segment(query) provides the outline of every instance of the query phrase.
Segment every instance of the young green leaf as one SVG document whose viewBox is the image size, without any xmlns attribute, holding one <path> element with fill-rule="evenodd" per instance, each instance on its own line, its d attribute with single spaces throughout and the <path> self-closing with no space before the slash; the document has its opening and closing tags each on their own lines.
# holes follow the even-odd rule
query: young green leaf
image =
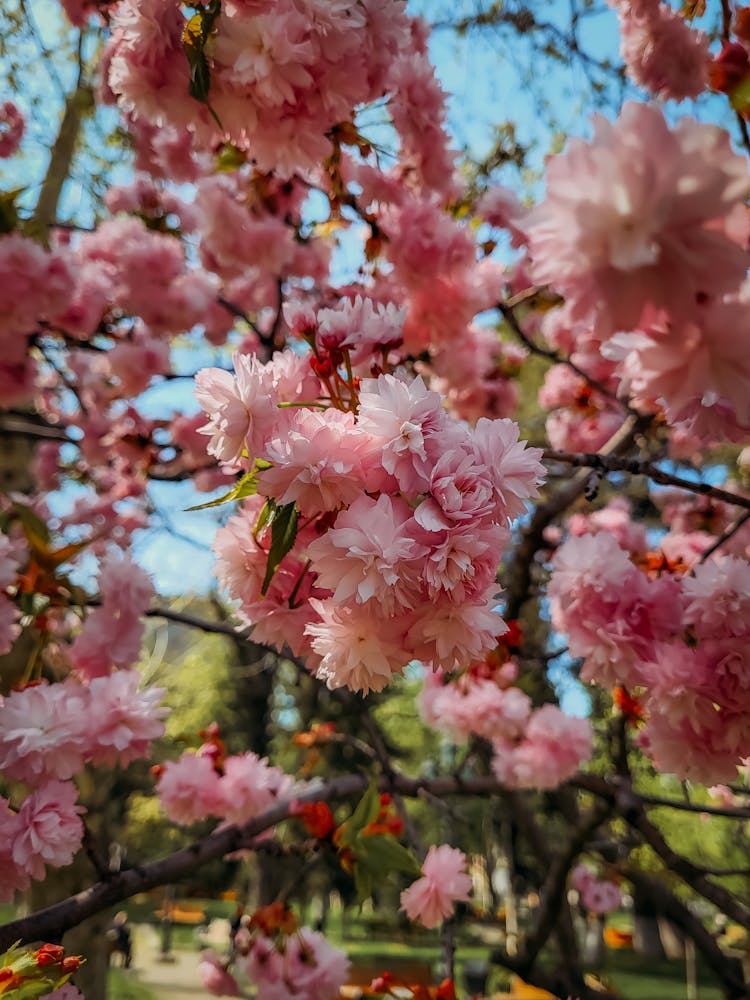
<svg viewBox="0 0 750 1000">
<path fill-rule="evenodd" d="M 258 469 L 255 469 L 243 475 L 229 492 L 217 499 L 187 508 L 185 512 L 192 512 L 220 506 L 226 503 L 257 494 L 257 481 Z"/>
<path fill-rule="evenodd" d="M 283 558 L 290 552 L 296 539 L 298 520 L 298 513 L 294 502 L 277 508 L 271 527 L 271 544 L 268 557 L 265 576 L 261 589 L 261 596 L 265 596 L 272 579 Z"/>
</svg>

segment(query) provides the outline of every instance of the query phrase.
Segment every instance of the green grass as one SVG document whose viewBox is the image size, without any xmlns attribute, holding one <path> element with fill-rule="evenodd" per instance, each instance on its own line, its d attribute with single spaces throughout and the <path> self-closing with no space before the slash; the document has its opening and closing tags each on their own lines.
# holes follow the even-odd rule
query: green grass
<svg viewBox="0 0 750 1000">
<path fill-rule="evenodd" d="M 686 1000 L 685 962 L 681 960 L 647 960 L 628 950 L 609 951 L 604 972 L 612 986 L 627 1000 Z M 697 966 L 698 1000 L 722 1000 L 724 994 L 715 984 L 715 978 L 698 960 Z"/>
<path fill-rule="evenodd" d="M 155 995 L 149 990 L 121 969 L 113 967 L 109 971 L 107 990 L 108 1000 L 155 1000 Z"/>
</svg>

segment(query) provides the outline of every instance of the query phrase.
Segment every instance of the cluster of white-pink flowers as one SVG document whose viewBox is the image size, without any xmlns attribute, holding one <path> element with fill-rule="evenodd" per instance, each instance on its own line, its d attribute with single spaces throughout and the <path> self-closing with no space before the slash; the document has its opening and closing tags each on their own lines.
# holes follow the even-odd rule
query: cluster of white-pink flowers
<svg viewBox="0 0 750 1000">
<path fill-rule="evenodd" d="M 492 766 L 497 778 L 508 788 L 548 789 L 556 787 L 573 775 L 590 756 L 592 747 L 591 727 L 588 720 L 567 716 L 556 706 L 549 704 L 533 709 L 530 697 L 513 685 L 518 672 L 517 664 L 509 661 L 498 670 L 471 669 L 455 678 L 444 676 L 441 672 L 427 673 L 420 696 L 420 713 L 426 723 L 460 743 L 475 735 L 491 741 L 493 750 Z"/>
<path fill-rule="evenodd" d="M 71 677 L 53 685 L 45 681 L 14 692 L 0 701 L 0 772 L 5 777 L 23 783 L 33 791 L 14 809 L 7 800 L 0 798 L 0 900 L 10 901 L 15 890 L 27 888 L 29 878 L 43 879 L 46 865 L 59 867 L 70 863 L 81 844 L 83 833 L 77 787 L 71 779 L 87 765 L 111 767 L 126 764 L 150 753 L 151 741 L 163 735 L 162 718 L 166 711 L 158 706 L 164 691 L 157 688 L 138 690 L 139 675 L 134 671 L 122 671 L 82 684 Z"/>
<path fill-rule="evenodd" d="M 251 4 L 228 2 L 196 9 L 192 26 L 170 0 L 122 1 L 115 10 L 112 36 L 105 54 L 107 83 L 122 108 L 156 125 L 188 126 L 205 146 L 222 139 L 244 149 L 262 171 L 279 170 L 287 177 L 298 169 L 318 166 L 331 151 L 330 132 L 337 125 L 351 121 L 355 108 L 379 98 L 398 85 L 400 104 L 410 95 L 403 79 L 411 60 L 424 53 L 425 43 L 419 24 L 408 17 L 398 0 L 369 0 L 366 4 L 344 0 L 254 0 Z M 405 134 L 412 136 L 413 155 L 418 166 L 423 164 L 424 133 L 436 144 L 445 142 L 438 118 L 431 131 L 419 123 L 405 123 Z M 427 88 L 419 80 L 435 81 L 427 59 L 412 67 L 409 77 L 420 98 Z"/>
<path fill-rule="evenodd" d="M 568 635 L 571 655 L 583 658 L 582 678 L 610 687 L 623 686 L 641 700 L 648 720 L 638 740 L 660 770 L 707 782 L 731 780 L 746 753 L 750 736 L 750 665 L 747 652 L 747 614 L 750 607 L 750 567 L 745 559 L 727 555 L 696 562 L 689 574 L 685 560 L 672 561 L 665 555 L 649 559 L 643 549 L 628 552 L 609 533 L 569 538 L 555 555 L 549 589 L 553 626 Z"/>
<path fill-rule="evenodd" d="M 239 466 L 258 463 L 257 495 L 244 502 L 241 511 L 216 535 L 217 575 L 261 640 L 306 656 L 312 670 L 332 687 L 346 685 L 355 690 L 380 690 L 414 658 L 453 671 L 489 651 L 506 628 L 497 610 L 496 572 L 512 519 L 522 512 L 542 476 L 538 451 L 518 441 L 518 426 L 510 421 L 480 419 L 473 430 L 449 419 L 440 397 L 417 378 L 392 373 L 361 381 L 352 373 L 351 360 L 387 354 L 389 344 L 399 341 L 398 315 L 361 305 L 351 327 L 352 313 L 318 317 L 313 356 L 277 355 L 265 365 L 253 357 L 235 355 L 236 377 L 215 369 L 204 370 L 197 378 L 198 397 L 208 415 L 209 449 L 223 462 Z M 269 501 L 276 519 L 293 506 L 300 528 L 269 583 L 266 565 L 273 554 L 273 526 L 268 530 Z"/>
<path fill-rule="evenodd" d="M 585 369 L 611 382 L 643 412 L 664 412 L 670 424 L 706 444 L 722 438 L 741 439 L 750 430 L 750 378 L 745 280 L 748 266 L 748 223 L 745 201 L 750 190 L 750 177 L 745 159 L 732 151 L 726 131 L 686 118 L 670 129 L 660 109 L 628 102 L 615 123 L 596 119 L 592 141 L 570 140 L 567 152 L 548 162 L 546 199 L 521 221 L 529 253 L 529 275 L 534 282 L 550 285 L 565 298 L 564 306 L 545 321 L 545 330 L 582 356 Z M 607 420 L 607 407 L 594 406 Z M 611 363 L 602 368 L 601 354 Z"/>
<path fill-rule="evenodd" d="M 662 0 L 608 0 L 609 5 L 617 9 L 620 25 L 621 52 L 629 77 L 639 86 L 655 97 L 678 100 L 697 97 L 708 84 L 709 38 L 704 32 L 694 29 L 687 23 L 685 16 Z"/>
<path fill-rule="evenodd" d="M 581 905 L 590 913 L 598 915 L 604 915 L 618 908 L 622 902 L 622 893 L 618 884 L 611 880 L 597 877 L 596 873 L 586 864 L 578 864 L 571 873 L 571 885 L 578 892 Z"/>
<path fill-rule="evenodd" d="M 239 953 L 238 965 L 256 986 L 259 1000 L 325 1000 L 336 995 L 348 977 L 350 963 L 344 952 L 330 944 L 322 934 L 307 927 L 302 927 L 284 939 L 282 943 L 260 934 L 253 936 L 246 954 Z M 236 942 L 242 950 L 242 940 Z"/>
<path fill-rule="evenodd" d="M 137 661 L 140 654 L 143 631 L 142 615 L 147 609 L 154 594 L 153 584 L 148 575 L 127 556 L 111 553 L 100 562 L 98 583 L 101 605 L 88 613 L 82 628 L 69 649 L 70 661 L 80 676 L 90 679 L 109 675 L 114 667 L 122 668 L 129 667 Z"/>
<path fill-rule="evenodd" d="M 209 817 L 220 817 L 231 823 L 243 824 L 268 810 L 277 801 L 287 798 L 293 793 L 294 783 L 293 779 L 252 752 L 226 757 L 218 763 L 212 744 L 208 743 L 196 753 L 188 752 L 175 761 L 168 761 L 160 769 L 157 791 L 161 803 L 167 815 L 173 822 L 184 825 Z"/>
</svg>

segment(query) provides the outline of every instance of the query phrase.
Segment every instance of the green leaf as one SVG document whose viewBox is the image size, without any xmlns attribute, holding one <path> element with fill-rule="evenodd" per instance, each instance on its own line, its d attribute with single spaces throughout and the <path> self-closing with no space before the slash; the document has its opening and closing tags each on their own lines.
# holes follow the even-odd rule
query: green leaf
<svg viewBox="0 0 750 1000">
<path fill-rule="evenodd" d="M 363 828 L 376 819 L 380 810 L 380 793 L 374 783 L 369 786 L 367 791 L 359 802 L 347 824 L 347 828 L 353 836 L 359 833 Z"/>
<path fill-rule="evenodd" d="M 14 515 L 20 520 L 26 536 L 30 541 L 37 539 L 44 543 L 49 543 L 50 539 L 50 533 L 47 525 L 35 512 L 32 508 L 18 502 L 12 504 Z"/>
<path fill-rule="evenodd" d="M 358 836 L 352 847 L 357 863 L 362 864 L 373 872 L 381 877 L 385 874 L 400 872 L 416 878 L 421 875 L 421 868 L 416 858 L 412 853 L 390 834 L 378 834 L 371 836 Z"/>
<path fill-rule="evenodd" d="M 283 558 L 290 552 L 296 539 L 298 520 L 298 513 L 294 501 L 277 509 L 271 525 L 271 544 L 268 557 L 265 575 L 261 589 L 261 596 L 265 596 L 272 579 Z"/>
<path fill-rule="evenodd" d="M 217 155 L 215 161 L 217 170 L 221 172 L 231 172 L 237 170 L 247 162 L 247 157 L 244 151 L 239 149 L 231 143 L 225 143 Z"/>
<path fill-rule="evenodd" d="M 220 0 L 211 0 L 208 6 L 198 8 L 186 23 L 182 35 L 182 45 L 190 67 L 190 81 L 189 92 L 192 97 L 208 106 L 209 110 L 220 126 L 218 119 L 208 100 L 211 82 L 210 68 L 205 52 L 206 45 L 214 30 L 214 25 L 221 8 Z"/>
<path fill-rule="evenodd" d="M 42 996 L 51 992 L 54 986 L 48 979 L 36 980 L 29 981 L 15 988 L 8 996 L 14 1000 L 30 1000 Z"/>
<path fill-rule="evenodd" d="M 358 897 L 360 904 L 372 896 L 373 880 L 372 872 L 368 869 L 358 864 L 355 864 L 353 874 Z"/>
<path fill-rule="evenodd" d="M 226 494 L 214 500 L 187 508 L 185 512 L 192 512 L 220 506 L 226 503 L 233 501 L 238 500 L 257 494 L 257 477 L 259 470 L 256 468 L 242 476 L 231 490 Z"/>
<path fill-rule="evenodd" d="M 267 498 L 259 514 L 253 531 L 253 535 L 255 539 L 259 536 L 263 529 L 273 522 L 277 509 L 275 501 L 271 498 Z"/>
</svg>

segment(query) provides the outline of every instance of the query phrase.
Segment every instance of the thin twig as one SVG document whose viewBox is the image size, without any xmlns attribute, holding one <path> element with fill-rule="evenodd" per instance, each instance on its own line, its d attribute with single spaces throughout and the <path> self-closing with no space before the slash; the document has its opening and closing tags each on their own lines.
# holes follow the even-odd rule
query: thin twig
<svg viewBox="0 0 750 1000">
<path fill-rule="evenodd" d="M 725 530 L 723 534 L 707 549 L 703 553 L 698 561 L 698 565 L 704 562 L 709 558 L 741 529 L 750 519 L 750 509 L 735 522 L 735 523 Z"/>
<path fill-rule="evenodd" d="M 660 485 L 671 486 L 703 496 L 707 496 L 727 504 L 741 507 L 750 511 L 750 498 L 727 491 L 704 482 L 694 482 L 663 471 L 650 462 L 620 457 L 612 454 L 574 453 L 547 449 L 542 453 L 545 461 L 558 462 L 577 468 L 591 468 L 605 475 L 614 472 L 623 472 L 633 475 L 645 476 Z"/>
</svg>

